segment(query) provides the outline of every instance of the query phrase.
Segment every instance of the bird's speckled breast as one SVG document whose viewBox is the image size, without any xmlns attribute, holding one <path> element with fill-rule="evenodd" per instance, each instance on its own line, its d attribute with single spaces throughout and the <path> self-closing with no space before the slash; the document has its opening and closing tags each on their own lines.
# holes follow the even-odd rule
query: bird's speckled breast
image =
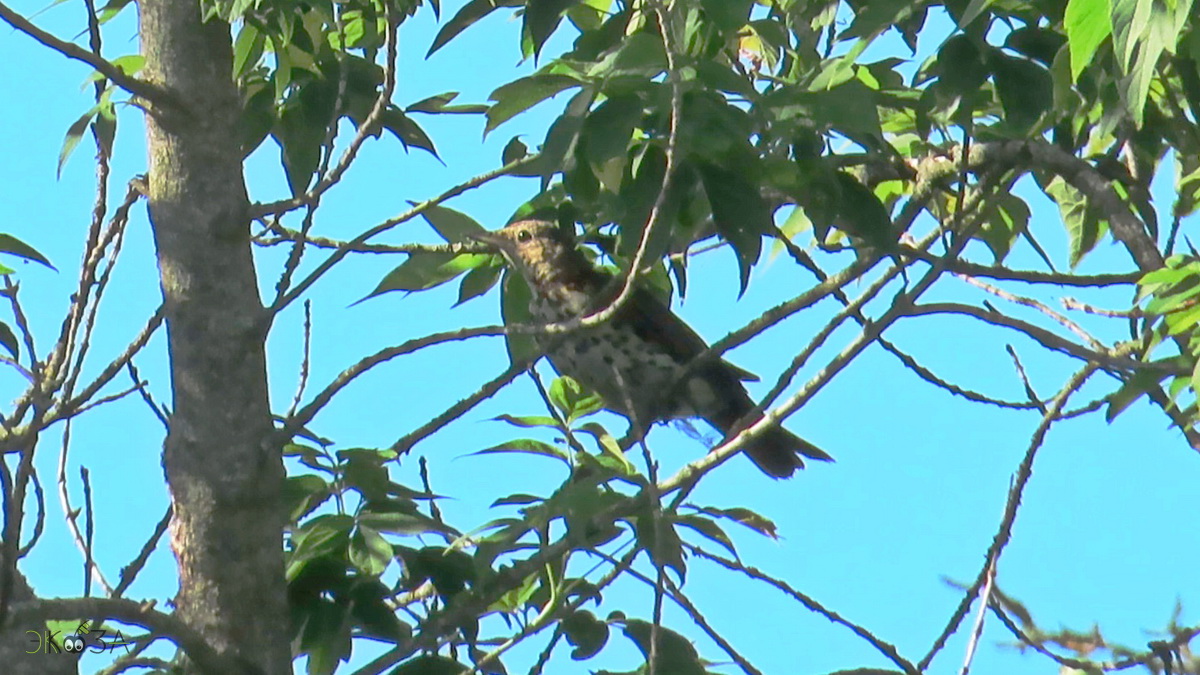
<svg viewBox="0 0 1200 675">
<path fill-rule="evenodd" d="M 642 424 L 655 419 L 691 417 L 695 415 L 689 396 L 673 396 L 671 401 L 665 401 L 667 388 L 673 384 L 682 367 L 661 345 L 643 340 L 630 328 L 623 328 L 619 320 L 614 319 L 595 327 L 581 329 L 569 335 L 547 354 L 558 373 L 570 376 L 601 395 L 607 406 L 629 417 L 629 402 L 633 404 L 637 419 Z M 558 322 L 581 316 L 591 310 L 589 296 L 581 291 L 568 290 L 573 297 L 561 297 L 553 301 L 535 293 L 530 305 L 531 315 L 538 322 Z M 697 380 L 682 389 L 688 393 L 701 383 Z M 544 338 L 543 346 L 554 342 L 555 338 Z"/>
</svg>

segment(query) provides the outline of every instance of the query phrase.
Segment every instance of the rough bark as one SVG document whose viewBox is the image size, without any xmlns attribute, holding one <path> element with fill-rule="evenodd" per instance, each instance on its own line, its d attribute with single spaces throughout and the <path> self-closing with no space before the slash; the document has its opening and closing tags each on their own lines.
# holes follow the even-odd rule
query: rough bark
<svg viewBox="0 0 1200 675">
<path fill-rule="evenodd" d="M 271 426 L 264 345 L 266 325 L 250 249 L 248 207 L 236 127 L 239 105 L 232 75 L 229 25 L 216 21 L 202 22 L 197 0 L 145 0 L 139 3 L 141 45 L 146 60 L 145 77 L 170 93 L 177 106 L 152 108 L 147 116 L 150 210 L 164 297 L 172 377 L 173 413 L 164 452 L 164 466 L 173 504 L 172 545 L 179 565 L 180 589 L 175 601 L 179 618 L 203 635 L 216 650 L 269 674 L 291 672 L 282 549 L 283 516 L 278 502 L 284 473 L 280 453 L 269 445 Z"/>
</svg>

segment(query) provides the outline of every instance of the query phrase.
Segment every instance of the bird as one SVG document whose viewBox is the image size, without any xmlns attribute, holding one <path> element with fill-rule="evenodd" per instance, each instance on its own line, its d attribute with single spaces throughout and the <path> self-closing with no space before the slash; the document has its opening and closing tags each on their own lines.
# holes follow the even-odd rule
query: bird
<svg viewBox="0 0 1200 675">
<path fill-rule="evenodd" d="M 717 357 L 686 367 L 707 348 L 706 342 L 651 291 L 637 286 L 609 320 L 560 335 L 537 336 L 538 347 L 545 350 L 555 370 L 599 394 L 606 408 L 623 415 L 644 429 L 654 422 L 699 417 L 728 437 L 756 406 L 742 382 L 755 376 Z M 533 320 L 543 323 L 561 322 L 588 315 L 610 305 L 621 289 L 613 276 L 595 267 L 575 244 L 573 233 L 555 223 L 541 220 L 521 220 L 494 231 L 479 231 L 470 237 L 500 253 L 531 289 L 529 308 Z M 802 458 L 833 461 L 826 452 L 777 425 L 746 444 L 744 451 L 763 473 L 774 478 L 787 478 L 804 465 Z"/>
</svg>

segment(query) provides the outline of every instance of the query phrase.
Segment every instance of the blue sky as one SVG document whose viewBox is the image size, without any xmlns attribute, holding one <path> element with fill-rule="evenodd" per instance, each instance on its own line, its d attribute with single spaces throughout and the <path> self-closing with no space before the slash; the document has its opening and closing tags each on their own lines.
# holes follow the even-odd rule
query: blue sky
<svg viewBox="0 0 1200 675">
<path fill-rule="evenodd" d="M 919 659 L 961 597 L 942 577 L 968 582 L 976 575 L 1000 518 L 1009 482 L 1039 417 L 967 403 L 922 382 L 874 346 L 786 423 L 838 458 L 781 483 L 765 479 L 742 457 L 728 463 L 695 492 L 696 504 L 751 507 L 778 522 L 780 542 L 733 530 L 743 560 L 783 579 Z M 1141 648 L 1150 637 L 1143 631 L 1164 626 L 1177 599 L 1184 604 L 1183 622 L 1198 621 L 1194 565 L 1200 546 L 1188 521 L 1200 475 L 1200 459 L 1155 410 L 1139 402 L 1110 425 L 1095 415 L 1054 426 L 1041 452 L 998 577 L 1001 588 L 1023 601 L 1045 628 L 1101 626 L 1109 640 Z M 81 85 L 89 71 L 10 31 L 0 30 L 0 80 L 11 95 L 0 113 L 0 230 L 20 237 L 50 257 L 60 271 L 19 264 L 18 279 L 43 352 L 52 342 L 72 288 L 93 195 L 92 149 L 85 139 L 58 179 L 55 166 L 64 132 L 92 102 Z M 347 238 L 462 180 L 497 166 L 503 145 L 516 133 L 534 147 L 565 100 L 559 98 L 509 123 L 481 142 L 481 117 L 422 118 L 447 164 L 418 151 L 407 155 L 391 137 L 367 145 L 346 180 L 324 200 L 314 231 L 326 237 Z M 87 414 L 74 427 L 69 476 L 74 504 L 81 504 L 77 465 L 89 467 L 96 497 L 98 560 L 111 581 L 134 555 L 167 505 L 159 458 L 162 430 L 142 404 L 131 398 Z M 456 285 L 405 297 L 395 293 L 356 304 L 401 257 L 360 255 L 334 269 L 312 294 L 314 322 L 311 392 L 365 354 L 429 332 L 498 321 L 496 292 L 451 311 Z M 343 447 L 383 447 L 478 387 L 508 364 L 499 337 L 435 347 L 375 368 L 325 410 L 312 427 Z M 771 590 L 693 559 L 684 589 L 718 629 L 764 673 L 815 672 L 888 664 L 863 641 Z M 434 490 L 455 497 L 441 504 L 448 521 L 466 530 L 506 512 L 486 510 L 492 500 L 514 492 L 550 493 L 562 478 L 561 468 L 542 459 L 465 455 L 514 436 L 511 428 L 488 419 L 500 413 L 538 414 L 542 406 L 525 378 L 415 449 L 429 459 Z M 1014 343 L 1043 396 L 1057 390 L 1078 364 L 962 318 L 905 319 L 887 335 L 947 380 L 1011 400 L 1025 397 L 1003 346 Z M 518 23 L 500 11 L 425 61 L 436 24 L 424 10 L 402 27 L 397 101 L 403 104 L 453 89 L 467 102 L 482 102 L 495 86 L 533 68 L 519 62 Z M 745 297 L 736 298 L 736 263 L 724 250 L 697 258 L 680 314 L 711 342 L 813 282 L 784 258 L 757 268 Z M 97 331 L 89 373 L 98 371 L 138 330 L 160 299 L 145 208 L 138 208 Z M 66 533 L 56 493 L 57 431 L 43 438 L 37 461 L 47 493 L 47 533 L 22 569 L 43 596 L 79 595 L 82 561 Z M 764 378 L 752 392 L 761 396 L 787 362 L 837 308 L 828 302 L 794 317 L 729 356 Z M 277 410 L 286 410 L 297 385 L 302 314 L 297 304 L 279 318 L 269 344 L 272 399 Z M 538 189 L 535 181 L 511 179 L 470 192 L 449 205 L 495 228 Z M 997 646 L 1012 640 L 990 619 L 972 670 L 979 675 L 1057 668 L 1048 661 Z M 145 166 L 140 113 L 123 110 L 113 173 L 113 196 Z M 269 141 L 246 164 L 251 197 L 261 202 L 287 196 L 276 149 Z M 163 541 L 130 595 L 164 602 L 175 590 L 173 557 Z M 665 472 L 705 452 L 702 444 L 665 427 L 650 438 Z M 607 657 L 576 665 L 561 650 L 547 673 L 635 668 L 635 651 L 615 637 Z M 599 611 L 649 618 L 652 595 L 637 582 L 616 584 Z M 1066 240 L 1052 203 L 1032 200 L 1035 230 L 1056 261 L 1066 261 Z M 160 402 L 170 399 L 161 334 L 136 362 Z M 36 17 L 38 24 L 68 38 L 83 28 L 81 3 L 63 3 Z M 133 17 L 124 16 L 107 27 L 105 55 L 112 58 L 137 51 Z M 1121 248 L 1104 241 L 1080 271 L 1125 271 L 1132 267 Z M 720 662 L 726 657 L 668 602 L 665 623 L 696 640 L 702 656 Z M 852 327 L 839 330 L 796 380 L 805 381 L 857 333 Z M 438 241 L 424 222 L 416 219 L 381 239 L 392 243 Z M 963 662 L 965 627 L 934 663 L 933 673 L 955 672 Z M 283 251 L 257 251 L 264 294 L 276 281 Z M 950 279 L 926 298 L 978 302 L 977 293 Z M 1068 293 L 1106 307 L 1128 302 L 1130 289 Z M 506 659 L 510 672 L 523 672 L 543 643 L 539 639 Z M 1098 375 L 1075 402 L 1082 403 L 1111 389 L 1112 381 Z M 0 389 L 11 399 L 23 382 L 11 371 L 0 371 Z M 1122 326 L 1082 318 L 1103 337 L 1119 339 Z M 1029 247 L 1019 247 L 1009 262 L 1018 268 L 1038 266 Z M 418 486 L 415 461 L 399 468 L 400 481 Z M 1008 288 L 1053 300 L 1054 293 L 1017 285 Z M 820 258 L 828 270 L 851 260 L 844 255 Z M 28 0 L 13 5 L 28 16 L 44 6 Z M 982 246 L 970 247 L 974 259 L 991 262 Z M 323 255 L 309 253 L 308 268 Z"/>
</svg>

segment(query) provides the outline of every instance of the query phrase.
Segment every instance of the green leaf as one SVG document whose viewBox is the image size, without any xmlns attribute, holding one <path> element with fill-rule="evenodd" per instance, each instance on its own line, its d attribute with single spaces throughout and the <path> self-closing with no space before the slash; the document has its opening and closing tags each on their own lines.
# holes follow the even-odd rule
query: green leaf
<svg viewBox="0 0 1200 675">
<path fill-rule="evenodd" d="M 426 55 L 426 59 L 442 47 L 461 32 L 500 7 L 510 7 L 522 5 L 522 0 L 470 0 L 438 32 Z"/>
<path fill-rule="evenodd" d="M 283 499 L 289 522 L 297 522 L 309 514 L 333 495 L 328 483 L 322 477 L 312 474 L 306 474 L 298 476 L 289 476 L 285 482 L 283 490 Z"/>
<path fill-rule="evenodd" d="M 1109 424 L 1122 412 L 1152 389 L 1156 389 L 1161 381 L 1168 375 L 1164 372 L 1156 372 L 1149 370 L 1136 370 L 1118 390 L 1107 397 L 1108 403 L 1105 414 L 1105 419 Z"/>
<path fill-rule="evenodd" d="M 957 21 L 959 28 L 964 29 L 968 27 L 980 15 L 997 0 L 972 0 L 964 11 L 961 17 Z"/>
<path fill-rule="evenodd" d="M 603 402 L 597 394 L 586 389 L 574 379 L 567 376 L 562 376 L 553 381 L 549 390 L 549 398 L 556 407 L 566 414 L 568 422 L 598 411 L 603 407 Z"/>
<path fill-rule="evenodd" d="M 503 323 L 507 326 L 532 323 L 532 318 L 529 312 L 530 291 L 522 276 L 509 270 L 505 272 L 501 295 L 501 311 Z M 536 356 L 540 351 L 532 335 L 511 334 L 505 336 L 506 347 L 511 363 L 517 363 Z"/>
<path fill-rule="evenodd" d="M 377 531 L 360 523 L 351 537 L 349 542 L 348 555 L 350 563 L 361 573 L 371 576 L 378 576 L 384 572 L 394 556 L 391 544 Z"/>
<path fill-rule="evenodd" d="M 11 327 L 6 323 L 0 321 L 0 346 L 2 346 L 11 354 L 14 359 L 19 359 L 20 353 L 20 346 L 17 337 Z"/>
<path fill-rule="evenodd" d="M 57 271 L 47 258 L 31 246 L 12 235 L 4 233 L 0 233 L 0 253 L 7 253 L 36 262 L 40 263 L 53 270 Z"/>
<path fill-rule="evenodd" d="M 702 507 L 689 504 L 689 508 L 694 508 L 700 513 L 731 520 L 773 539 L 778 539 L 777 528 L 773 521 L 747 508 L 738 507 L 726 509 L 713 507 Z"/>
<path fill-rule="evenodd" d="M 486 112 L 488 106 L 480 104 L 449 105 L 460 94 L 456 92 L 446 92 L 434 96 L 428 97 L 410 105 L 404 109 L 406 113 L 418 112 L 432 114 L 478 114 Z"/>
<path fill-rule="evenodd" d="M 582 132 L 582 146 L 593 171 L 603 186 L 613 192 L 619 191 L 629 156 L 629 147 L 635 128 L 642 118 L 643 106 L 641 99 L 636 94 L 610 98 L 599 106 L 584 121 Z"/>
<path fill-rule="evenodd" d="M 997 51 L 991 61 L 992 71 L 998 97 L 1004 112 L 1004 118 L 1017 133 L 1026 134 L 1036 131 L 1035 125 L 1053 108 L 1053 82 L 1049 71 L 1033 61 L 1010 56 Z"/>
<path fill-rule="evenodd" d="M 389 675 L 460 675 L 465 672 L 471 672 L 471 667 L 448 657 L 431 654 L 424 654 L 402 664 L 391 671 Z"/>
<path fill-rule="evenodd" d="M 500 498 L 494 501 L 491 505 L 493 508 L 498 506 L 509 505 L 524 505 L 542 502 L 542 498 L 535 495 L 517 493 Z"/>
<path fill-rule="evenodd" d="M 499 280 L 504 268 L 500 260 L 496 259 L 493 265 L 482 265 L 467 272 L 460 284 L 458 298 L 454 305 L 456 307 L 489 291 Z"/>
<path fill-rule="evenodd" d="M 111 157 L 113 145 L 115 138 L 117 123 L 117 119 L 114 105 L 111 100 L 111 94 L 113 90 L 110 86 L 102 95 L 97 107 L 97 114 L 92 123 L 92 128 L 100 153 L 107 157 Z"/>
<path fill-rule="evenodd" d="M 443 599 L 447 599 L 463 591 L 467 585 L 473 583 L 476 577 L 474 563 L 470 555 L 458 550 L 451 550 L 441 546 L 431 546 L 414 551 L 405 547 L 397 547 L 397 551 L 402 556 L 405 568 L 405 575 L 412 587 L 426 580 L 431 581 Z"/>
<path fill-rule="evenodd" d="M 717 523 L 711 519 L 696 515 L 681 515 L 676 517 L 676 522 L 680 525 L 693 530 L 710 540 L 720 545 L 736 558 L 739 556 L 731 539 Z"/>
<path fill-rule="evenodd" d="M 289 187 L 294 196 L 305 192 L 319 166 L 325 137 L 325 123 L 329 116 L 315 96 L 296 96 L 296 102 L 285 105 L 279 114 L 277 122 L 272 133 L 282 148 L 282 159 Z M 277 95 L 282 71 L 276 70 Z"/>
<path fill-rule="evenodd" d="M 1090 206 L 1084 196 L 1060 177 L 1055 177 L 1044 187 L 1044 191 L 1058 204 L 1061 216 L 1067 228 L 1070 241 L 1069 263 L 1072 268 L 1076 267 L 1083 258 L 1093 250 L 1108 230 L 1107 220 L 1101 218 L 1098 209 Z"/>
<path fill-rule="evenodd" d="M 739 267 L 739 296 L 744 293 L 748 285 L 751 270 L 761 255 L 762 235 L 770 230 L 773 224 L 770 209 L 747 172 L 730 167 L 704 163 L 697 167 L 711 208 L 714 222 L 718 232 L 730 243 L 736 255 Z"/>
<path fill-rule="evenodd" d="M 1178 196 L 1173 208 L 1173 215 L 1180 218 L 1190 215 L 1200 206 L 1200 158 L 1175 154 L 1176 167 L 1174 193 Z"/>
<path fill-rule="evenodd" d="M 1109 10 L 1109 0 L 1068 0 L 1063 21 L 1068 41 L 1070 57 L 1072 82 L 1077 82 L 1080 75 L 1086 66 L 1090 64 L 1100 44 L 1112 34 L 1113 27 Z"/>
<path fill-rule="evenodd" d="M 545 42 L 555 30 L 561 21 L 563 12 L 572 5 L 576 4 L 578 0 L 526 0 L 526 6 L 524 14 L 524 30 L 532 43 L 535 60 Z"/>
<path fill-rule="evenodd" d="M 568 9 L 566 13 L 569 20 L 582 32 L 596 31 L 602 26 L 606 17 L 611 13 L 610 9 L 614 0 L 583 0 L 582 2 Z"/>
<path fill-rule="evenodd" d="M 1126 74 L 1122 81 L 1122 102 L 1138 127 L 1142 125 L 1146 98 L 1158 67 L 1159 57 L 1165 52 L 1174 54 L 1180 33 L 1190 14 L 1193 0 L 1177 0 L 1170 2 L 1151 0 L 1111 0 L 1111 15 L 1114 47 L 1120 65 Z"/>
<path fill-rule="evenodd" d="M 547 443 L 533 439 L 515 439 L 510 441 L 469 454 L 468 456 L 511 453 L 537 455 L 554 458 L 569 463 L 566 452 L 559 448 Z"/>
<path fill-rule="evenodd" d="M 234 45 L 233 76 L 236 79 L 244 76 L 257 65 L 264 52 L 265 42 L 265 37 L 255 24 L 251 22 L 247 22 L 242 25 Z"/>
<path fill-rule="evenodd" d="M 1001 263 L 1010 251 L 1018 236 L 1027 230 L 1030 214 L 1029 206 L 1021 199 L 1011 194 L 1004 194 L 987 202 L 984 206 L 983 220 L 977 237 L 983 240 L 992 252 L 996 264 Z"/>
<path fill-rule="evenodd" d="M 486 232 L 485 228 L 469 216 L 459 211 L 438 205 L 425 209 L 421 214 L 442 239 L 450 243 L 462 243 L 470 240 L 468 236 Z"/>
<path fill-rule="evenodd" d="M 361 578 L 356 580 L 348 595 L 352 602 L 350 613 L 362 629 L 362 635 L 396 643 L 410 638 L 413 630 L 398 619 L 394 611 L 388 605 L 392 592 L 387 586 L 374 579 Z"/>
<path fill-rule="evenodd" d="M 486 115 L 485 135 L 516 115 L 561 92 L 582 85 L 576 78 L 561 74 L 541 73 L 519 79 L 501 86 L 492 92 L 488 99 L 494 102 L 488 109 Z"/>
<path fill-rule="evenodd" d="M 656 656 L 653 672 L 674 675 L 706 675 L 706 669 L 695 648 L 689 640 L 680 634 L 661 625 L 656 628 L 650 623 L 640 620 L 627 619 L 622 621 L 624 634 L 634 642 L 645 658 L 649 660 L 652 650 Z M 651 650 L 652 640 L 655 648 Z"/>
<path fill-rule="evenodd" d="M 340 663 L 348 659 L 351 651 L 351 637 L 347 606 L 323 599 L 308 611 L 300 639 L 301 651 L 308 654 L 307 675 L 332 675 Z"/>
<path fill-rule="evenodd" d="M 77 146 L 92 119 L 98 112 L 98 108 L 94 107 L 87 111 L 68 128 L 60 151 L 57 166 L 57 176 L 61 178 L 61 172 L 67 160 Z"/>
<path fill-rule="evenodd" d="M 580 426 L 578 430 L 592 435 L 597 441 L 603 453 L 616 460 L 620 475 L 629 476 L 636 475 L 637 471 L 635 466 L 628 459 L 617 441 L 603 426 L 596 422 L 589 422 Z"/>
<path fill-rule="evenodd" d="M 357 491 L 369 500 L 386 499 L 390 480 L 387 469 L 384 463 L 388 460 L 373 449 L 352 449 L 338 451 L 337 455 L 342 464 L 341 468 L 343 480 L 347 486 Z"/>
<path fill-rule="evenodd" d="M 492 262 L 493 258 L 492 254 L 480 254 L 468 253 L 456 255 L 450 253 L 430 252 L 414 252 L 402 263 L 387 274 L 374 290 L 360 301 L 391 291 L 407 291 L 412 292 L 426 290 L 436 287 L 453 279 L 467 271 Z"/>
<path fill-rule="evenodd" d="M 552 417 L 546 416 L 515 416 L 504 414 L 491 418 L 495 421 L 503 421 L 515 426 L 525 428 L 544 427 L 557 429 L 561 428 L 559 422 Z"/>
<path fill-rule="evenodd" d="M 574 647 L 570 655 L 572 659 L 577 661 L 589 659 L 598 653 L 605 645 L 609 636 L 609 628 L 606 623 L 597 619 L 592 612 L 585 610 L 578 610 L 563 619 L 560 623 L 560 627 L 568 643 Z"/>
<path fill-rule="evenodd" d="M 990 72 L 986 62 L 985 54 L 975 40 L 963 33 L 947 39 L 939 50 L 933 71 L 939 76 L 938 84 L 953 96 L 962 96 L 977 92 L 987 79 Z"/>
<path fill-rule="evenodd" d="M 503 147 L 501 160 L 504 166 L 528 156 L 528 147 L 521 141 L 519 136 L 515 136 Z"/>
<path fill-rule="evenodd" d="M 855 176 L 843 171 L 839 171 L 834 174 L 838 189 L 837 227 L 855 239 L 857 245 L 864 245 L 885 252 L 894 248 L 898 235 L 895 231 L 887 209 L 872 190 L 863 185 Z"/>
<path fill-rule="evenodd" d="M 662 42 L 657 34 L 641 31 L 624 38 L 618 49 L 608 54 L 589 69 L 588 74 L 591 78 L 608 79 L 624 76 L 651 79 L 664 71 L 666 67 L 666 57 Z"/>
<path fill-rule="evenodd" d="M 287 556 L 286 576 L 289 581 L 295 579 L 309 561 L 319 557 L 338 554 L 346 549 L 354 522 L 350 516 L 342 514 L 331 514 L 318 517 L 298 528 L 291 538 L 292 549 Z"/>
<path fill-rule="evenodd" d="M 656 513 L 648 506 L 639 510 L 634 522 L 634 527 L 638 546 L 647 552 L 656 566 L 673 569 L 682 581 L 686 572 L 682 541 L 666 514 Z"/>
<path fill-rule="evenodd" d="M 753 0 L 700 0 L 700 5 L 707 17 L 721 30 L 727 33 L 734 32 L 746 25 L 749 19 L 751 9 L 754 4 Z"/>
<path fill-rule="evenodd" d="M 417 535 L 431 532 L 457 534 L 451 529 L 439 523 L 432 518 L 418 512 L 414 509 L 409 512 L 367 510 L 360 513 L 355 519 L 360 526 L 367 526 L 376 531 L 399 535 Z"/>
<path fill-rule="evenodd" d="M 398 108 L 388 107 L 383 112 L 380 119 L 381 125 L 399 139 L 406 150 L 411 147 L 415 147 L 427 151 L 436 158 L 440 159 L 432 140 L 418 124 Z"/>
</svg>

